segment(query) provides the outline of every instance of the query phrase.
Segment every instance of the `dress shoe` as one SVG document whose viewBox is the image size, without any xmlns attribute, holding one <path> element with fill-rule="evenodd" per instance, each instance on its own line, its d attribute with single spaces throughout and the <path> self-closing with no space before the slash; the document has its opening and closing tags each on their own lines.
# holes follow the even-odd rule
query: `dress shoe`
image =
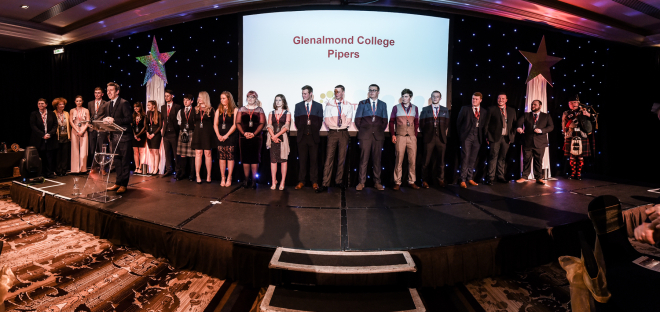
<svg viewBox="0 0 660 312">
<path fill-rule="evenodd" d="M 242 187 L 245 188 L 249 188 L 249 184 L 247 179 L 242 183 Z"/>
<path fill-rule="evenodd" d="M 119 194 L 125 193 L 127 189 L 126 188 L 125 186 L 121 186 L 117 189 L 116 193 Z"/>
<path fill-rule="evenodd" d="M 297 184 L 294 189 L 299 190 L 303 188 L 304 187 L 304 183 L 301 182 Z"/>
<path fill-rule="evenodd" d="M 414 189 L 418 189 L 417 190 L 421 188 L 414 183 L 410 183 L 409 186 Z"/>
<path fill-rule="evenodd" d="M 374 188 L 377 190 L 381 191 L 385 190 L 384 186 L 381 184 L 376 184 L 375 183 Z"/>
<path fill-rule="evenodd" d="M 115 191 L 119 189 L 120 187 L 121 186 L 114 184 L 116 185 L 114 185 L 111 187 L 107 188 L 107 191 Z"/>
<path fill-rule="evenodd" d="M 313 187 L 314 190 L 318 190 L 319 189 L 319 185 L 317 183 L 313 183 L 312 187 Z"/>
<path fill-rule="evenodd" d="M 524 178 L 521 178 L 515 181 L 517 183 L 523 183 L 528 181 L 528 180 Z"/>
<path fill-rule="evenodd" d="M 320 187 L 315 190 L 315 193 L 320 193 L 325 192 L 329 189 L 327 188 L 329 187 L 323 186 Z"/>
<path fill-rule="evenodd" d="M 545 185 L 544 181 L 542 180 L 544 179 L 536 179 L 536 183 L 539 184 Z"/>
<path fill-rule="evenodd" d="M 395 184 L 395 186 L 393 188 L 394 191 L 399 191 L 400 189 L 400 184 Z"/>
<path fill-rule="evenodd" d="M 364 184 L 359 184 L 356 186 L 356 190 L 358 191 L 362 191 L 364 188 Z"/>
<path fill-rule="evenodd" d="M 429 184 L 427 182 L 423 182 L 422 185 L 423 188 L 428 189 L 429 188 Z"/>
<path fill-rule="evenodd" d="M 486 180 L 484 184 L 491 186 L 493 185 L 493 182 L 490 180 Z"/>
<path fill-rule="evenodd" d="M 176 181 L 180 181 L 184 179 L 185 177 L 182 175 L 177 175 L 176 177 Z"/>
<path fill-rule="evenodd" d="M 257 188 L 257 182 L 253 182 L 251 186 L 251 188 L 256 190 Z"/>
<path fill-rule="evenodd" d="M 164 178 L 167 177 L 171 176 L 173 172 L 170 170 L 166 170 L 162 177 Z"/>
<path fill-rule="evenodd" d="M 465 182 L 461 182 L 460 185 L 461 188 L 467 188 L 467 184 Z"/>
<path fill-rule="evenodd" d="M 472 186 L 476 186 L 480 185 L 478 184 L 472 180 L 468 180 L 468 182 L 466 182 Z"/>
<path fill-rule="evenodd" d="M 439 186 L 443 188 L 446 187 L 446 182 L 444 180 L 440 180 L 439 182 Z"/>
</svg>

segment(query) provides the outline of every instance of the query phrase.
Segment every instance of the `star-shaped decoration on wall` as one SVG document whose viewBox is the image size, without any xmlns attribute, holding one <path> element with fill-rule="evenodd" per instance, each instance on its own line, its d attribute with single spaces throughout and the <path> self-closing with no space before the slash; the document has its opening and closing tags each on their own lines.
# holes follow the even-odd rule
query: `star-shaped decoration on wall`
<svg viewBox="0 0 660 312">
<path fill-rule="evenodd" d="M 540 74 L 552 87 L 552 81 L 550 71 L 551 66 L 563 59 L 559 57 L 549 56 L 548 57 L 546 47 L 545 40 L 544 35 L 536 53 L 523 51 L 518 50 L 527 60 L 530 63 L 528 71 L 528 75 L 527 79 L 525 83 L 527 83 L 533 79 Z"/>
<path fill-rule="evenodd" d="M 160 53 L 156 42 L 156 38 L 154 36 L 153 40 L 150 53 L 148 55 L 144 56 L 137 57 L 138 60 L 147 67 L 147 70 L 143 84 L 144 85 L 155 75 L 159 76 L 167 85 L 167 80 L 164 65 L 175 52 L 175 51 L 164 53 Z"/>
</svg>

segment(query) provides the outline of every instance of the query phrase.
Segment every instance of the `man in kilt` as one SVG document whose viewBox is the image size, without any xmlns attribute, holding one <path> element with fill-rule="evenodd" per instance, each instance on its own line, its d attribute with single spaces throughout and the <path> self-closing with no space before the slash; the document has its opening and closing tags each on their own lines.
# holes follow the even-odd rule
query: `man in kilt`
<svg viewBox="0 0 660 312">
<path fill-rule="evenodd" d="M 195 180 L 195 170 L 190 168 L 194 166 L 195 151 L 191 147 L 193 139 L 194 128 L 195 110 L 191 107 L 194 100 L 192 95 L 188 94 L 184 96 L 184 108 L 180 110 L 177 115 L 177 120 L 180 128 L 176 153 L 180 158 L 180 166 L 176 176 L 176 180 L 179 181 L 188 176 L 190 181 Z M 189 160 L 193 158 L 193 162 Z"/>
<path fill-rule="evenodd" d="M 562 116 L 562 129 L 565 139 L 563 148 L 565 156 L 569 157 L 571 169 L 570 179 L 581 180 L 582 168 L 584 164 L 584 158 L 593 155 L 595 146 L 593 135 L 593 131 L 597 116 L 591 107 L 581 106 L 578 95 L 569 99 L 569 110 L 565 111 Z"/>
</svg>

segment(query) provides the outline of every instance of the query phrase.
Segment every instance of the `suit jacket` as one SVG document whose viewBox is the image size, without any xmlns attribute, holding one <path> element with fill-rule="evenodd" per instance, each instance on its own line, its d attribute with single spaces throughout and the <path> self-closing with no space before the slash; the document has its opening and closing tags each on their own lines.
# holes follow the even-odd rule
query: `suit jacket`
<svg viewBox="0 0 660 312">
<path fill-rule="evenodd" d="M 55 113 L 51 111 L 47 111 L 46 129 L 44 129 L 43 121 L 39 111 L 31 112 L 29 123 L 32 130 L 30 141 L 30 145 L 35 147 L 39 150 L 52 150 L 57 149 L 59 145 L 57 135 L 58 125 Z M 44 141 L 43 137 L 46 133 L 50 134 L 50 138 Z"/>
<path fill-rule="evenodd" d="M 384 132 L 388 125 L 387 104 L 379 99 L 377 102 L 375 114 L 372 110 L 371 101 L 370 99 L 366 99 L 359 102 L 355 114 L 355 125 L 358 130 L 358 139 L 361 140 L 368 139 L 372 137 L 377 141 L 381 141 L 384 140 Z"/>
<path fill-rule="evenodd" d="M 114 123 L 122 127 L 126 128 L 121 138 L 120 142 L 126 142 L 133 139 L 131 126 L 132 120 L 132 116 L 133 110 L 130 103 L 122 98 L 118 97 L 113 108 L 112 105 L 112 101 L 108 101 L 107 106 L 108 117 L 114 118 Z"/>
<path fill-rule="evenodd" d="M 95 117 L 95 100 L 93 100 L 88 102 L 88 109 L 90 113 L 90 116 L 91 120 L 101 120 L 107 116 L 107 108 L 108 102 L 101 99 L 101 103 L 96 118 Z"/>
<path fill-rule="evenodd" d="M 463 106 L 460 111 L 457 120 L 457 129 L 459 137 L 459 141 L 462 146 L 468 135 L 475 125 L 474 123 L 475 119 L 471 117 L 474 115 L 472 104 L 467 106 Z M 482 107 L 480 109 L 478 138 L 478 142 L 482 144 L 485 134 L 485 122 L 488 117 L 488 111 Z"/>
<path fill-rule="evenodd" d="M 540 112 L 536 125 L 536 129 L 541 129 L 542 133 L 538 133 L 534 132 L 534 118 L 532 112 L 525 112 L 522 118 L 517 119 L 517 128 L 524 128 L 524 133 L 522 134 L 523 140 L 523 148 L 540 148 L 548 146 L 548 139 L 546 133 L 550 132 L 555 128 L 551 117 L 547 113 Z"/>
<path fill-rule="evenodd" d="M 179 104 L 173 103 L 171 110 L 168 118 L 167 111 L 167 104 L 161 105 L 161 114 L 163 117 L 163 128 L 164 133 L 167 133 L 167 128 L 170 123 L 173 127 L 173 131 L 174 130 L 173 134 L 177 136 L 179 132 L 180 128 L 177 121 L 177 116 L 182 107 Z"/>
<path fill-rule="evenodd" d="M 312 101 L 309 118 L 311 122 L 311 129 L 310 134 L 314 141 L 317 145 L 320 141 L 320 135 L 319 133 L 323 123 L 323 108 L 321 104 L 315 101 Z M 307 112 L 304 100 L 301 102 L 296 104 L 294 114 L 294 122 L 296 126 L 297 130 L 297 142 L 300 142 L 305 134 L 304 133 L 304 129 L 307 123 Z"/>
<path fill-rule="evenodd" d="M 490 142 L 496 142 L 500 140 L 502 136 L 502 115 L 499 107 L 496 105 L 488 108 L 488 114 L 484 128 L 486 129 L 487 137 Z M 513 142 L 515 137 L 517 121 L 517 117 L 515 109 L 507 105 L 506 107 L 507 123 L 507 135 L 509 139 L 509 142 Z"/>
<path fill-rule="evenodd" d="M 432 105 L 428 105 L 423 108 L 420 117 L 420 130 L 423 135 L 424 143 L 429 143 L 433 138 L 435 130 L 434 122 L 435 122 L 433 107 Z M 449 125 L 450 119 L 450 114 L 448 109 L 441 105 L 439 106 L 437 119 L 440 137 L 441 142 L 447 144 L 447 133 Z"/>
</svg>

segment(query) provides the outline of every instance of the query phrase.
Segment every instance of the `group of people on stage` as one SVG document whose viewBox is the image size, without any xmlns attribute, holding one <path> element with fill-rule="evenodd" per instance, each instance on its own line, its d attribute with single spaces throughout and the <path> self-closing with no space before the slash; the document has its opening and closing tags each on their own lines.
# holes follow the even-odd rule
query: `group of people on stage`
<svg viewBox="0 0 660 312">
<path fill-rule="evenodd" d="M 100 135 L 90 126 L 89 121 L 102 121 L 126 128 L 117 144 L 115 167 L 117 171 L 117 182 L 110 190 L 124 193 L 128 184 L 130 162 L 129 151 L 133 152 L 137 173 L 158 174 L 161 143 L 165 154 L 165 178 L 176 172 L 176 180 L 187 178 L 203 183 L 200 171 L 204 159 L 207 175 L 205 181 L 211 183 L 212 150 L 217 148 L 221 175 L 221 186 L 231 186 L 235 157 L 239 157 L 245 175 L 244 186 L 255 188 L 264 135 L 270 153 L 272 180 L 271 189 L 283 190 L 286 177 L 288 156 L 290 152 L 288 134 L 292 121 L 296 126 L 299 161 L 299 174 L 296 189 L 304 188 L 308 174 L 315 192 L 324 192 L 331 185 L 335 156 L 338 168 L 334 178 L 335 184 L 344 188 L 343 177 L 351 123 L 355 124 L 361 152 L 357 190 L 365 189 L 369 159 L 372 163 L 374 188 L 384 190 L 381 178 L 381 155 L 387 127 L 395 147 L 394 190 L 399 190 L 404 180 L 412 189 L 418 189 L 416 174 L 417 136 L 422 134 L 424 147 L 422 187 L 427 189 L 434 180 L 443 188 L 446 184 L 444 176 L 445 157 L 450 115 L 448 109 L 440 104 L 442 93 L 433 90 L 428 105 L 420 109 L 410 102 L 414 93 L 409 89 L 402 90 L 400 101 L 387 117 L 387 104 L 379 99 L 380 87 L 374 83 L 368 87 L 368 98 L 355 106 L 344 98 L 345 86 L 336 85 L 333 98 L 326 98 L 324 105 L 315 101 L 311 85 L 302 87 L 302 102 L 297 103 L 291 113 L 284 95 L 278 93 L 273 102 L 273 111 L 266 116 L 256 91 L 247 92 L 246 106 L 237 107 L 231 92 L 222 92 L 218 108 L 214 109 L 208 92 L 199 92 L 194 108 L 195 98 L 189 94 L 183 97 L 183 106 L 174 103 L 174 91 L 165 90 L 165 104 L 159 108 L 155 100 L 148 101 L 145 108 L 140 101 L 132 105 L 119 97 L 120 86 L 112 81 L 107 86 L 108 101 L 103 100 L 103 89 L 95 88 L 93 100 L 84 108 L 82 96 L 75 96 L 76 107 L 68 112 L 64 110 L 67 102 L 63 97 L 52 100 L 54 111 L 47 111 L 46 99 L 38 99 L 38 111 L 33 113 L 30 120 L 32 131 L 31 144 L 38 149 L 46 177 L 66 174 L 69 161 L 72 173 L 87 172 L 87 162 L 113 134 Z M 489 156 L 486 184 L 492 185 L 496 181 L 506 182 L 506 154 L 517 133 L 522 135 L 524 161 L 522 177 L 515 182 L 525 182 L 533 167 L 537 183 L 543 183 L 542 161 L 548 142 L 547 134 L 555 128 L 551 117 L 541 111 L 541 100 L 533 100 L 530 111 L 518 117 L 515 109 L 508 106 L 506 93 L 498 94 L 497 105 L 482 110 L 482 93 L 474 92 L 470 106 L 461 107 L 456 124 L 461 153 L 460 186 L 478 185 L 473 178 L 475 161 L 482 144 L 489 144 Z M 572 178 L 580 179 L 583 158 L 591 155 L 591 123 L 596 122 L 596 115 L 582 108 L 577 97 L 569 102 L 569 109 L 562 116 L 562 129 L 565 135 L 564 152 L 571 160 Z M 322 180 L 318 174 L 319 131 L 324 123 L 328 129 L 327 147 Z M 402 177 L 403 160 L 407 152 L 408 176 Z M 276 180 L 279 163 L 281 168 L 281 182 Z M 148 156 L 152 167 L 142 166 Z"/>
</svg>

